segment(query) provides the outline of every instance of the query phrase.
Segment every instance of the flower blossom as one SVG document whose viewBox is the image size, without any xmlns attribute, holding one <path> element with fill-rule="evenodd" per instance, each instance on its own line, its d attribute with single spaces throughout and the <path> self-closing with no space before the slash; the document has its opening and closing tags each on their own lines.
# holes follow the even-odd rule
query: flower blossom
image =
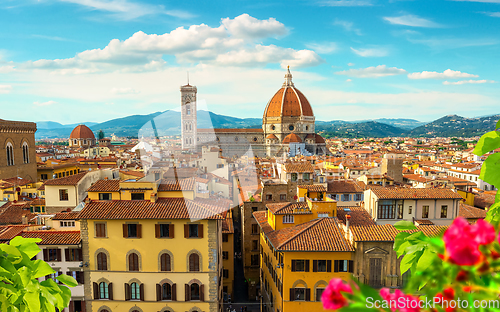
<svg viewBox="0 0 500 312">
<path fill-rule="evenodd" d="M 449 257 L 452 262 L 461 265 L 473 265 L 478 263 L 481 257 L 481 253 L 478 249 L 479 245 L 484 245 L 492 243 L 495 239 L 496 234 L 493 226 L 485 221 L 479 219 L 476 224 L 470 225 L 464 218 L 457 218 L 444 234 L 443 240 L 444 240 Z"/>
<path fill-rule="evenodd" d="M 323 292 L 321 299 L 323 303 L 323 308 L 327 310 L 334 310 L 339 309 L 347 305 L 347 299 L 340 293 L 342 292 L 351 293 L 352 295 L 352 290 L 351 286 L 345 283 L 339 278 L 333 278 L 329 283 L 325 290 Z"/>
<path fill-rule="evenodd" d="M 416 312 L 420 311 L 419 303 L 418 298 L 403 293 L 401 290 L 397 289 L 392 294 L 388 288 L 382 288 L 380 291 L 380 295 L 385 301 L 389 302 L 391 310 L 393 312 L 397 311 L 402 312 Z"/>
</svg>

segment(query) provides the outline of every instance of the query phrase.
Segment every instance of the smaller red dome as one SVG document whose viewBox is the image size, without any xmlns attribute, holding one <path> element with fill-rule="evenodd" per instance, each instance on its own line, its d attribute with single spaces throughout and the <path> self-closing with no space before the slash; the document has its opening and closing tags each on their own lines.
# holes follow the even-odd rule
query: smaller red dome
<svg viewBox="0 0 500 312">
<path fill-rule="evenodd" d="M 293 133 L 291 133 L 284 138 L 282 143 L 284 144 L 295 143 L 302 143 L 302 142 L 301 138 L 297 135 Z"/>
<path fill-rule="evenodd" d="M 273 139 L 277 140 L 278 139 L 274 134 L 270 134 L 265 138 L 268 139 Z"/>
<path fill-rule="evenodd" d="M 74 128 L 70 135 L 70 139 L 95 139 L 95 137 L 91 129 L 84 125 L 78 125 L 78 126 Z"/>
<path fill-rule="evenodd" d="M 316 144 L 324 144 L 326 143 L 324 139 L 321 135 L 317 134 L 315 134 L 315 140 Z"/>
</svg>

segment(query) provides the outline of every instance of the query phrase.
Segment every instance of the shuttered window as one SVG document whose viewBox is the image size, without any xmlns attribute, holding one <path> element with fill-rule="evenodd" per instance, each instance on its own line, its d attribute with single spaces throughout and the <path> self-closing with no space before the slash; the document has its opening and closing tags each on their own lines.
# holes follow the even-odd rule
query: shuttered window
<svg viewBox="0 0 500 312">
<path fill-rule="evenodd" d="M 161 271 L 171 271 L 171 258 L 169 254 L 165 253 L 161 255 L 160 260 Z"/>
<path fill-rule="evenodd" d="M 199 264 L 199 258 L 198 254 L 192 253 L 189 257 L 189 271 L 193 272 L 196 271 L 200 271 Z"/>
<path fill-rule="evenodd" d="M 106 237 L 106 224 L 104 223 L 95 223 L 95 236 L 98 237 Z"/>
<path fill-rule="evenodd" d="M 133 253 L 132 252 L 129 256 L 129 271 L 139 271 L 139 258 L 137 254 Z"/>
<path fill-rule="evenodd" d="M 105 253 L 101 252 L 97 254 L 97 270 L 107 270 L 107 257 Z"/>
</svg>

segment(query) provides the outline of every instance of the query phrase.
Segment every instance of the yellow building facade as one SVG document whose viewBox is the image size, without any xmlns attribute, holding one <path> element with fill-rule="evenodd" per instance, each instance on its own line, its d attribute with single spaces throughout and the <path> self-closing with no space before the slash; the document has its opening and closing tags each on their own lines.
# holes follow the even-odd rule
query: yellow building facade
<svg viewBox="0 0 500 312">
<path fill-rule="evenodd" d="M 325 201 L 313 200 L 306 197 L 305 202 L 291 203 L 275 203 L 267 205 L 268 210 L 253 213 L 261 228 L 260 241 L 260 254 L 262 307 L 260 311 L 278 311 L 282 312 L 295 311 L 322 311 L 321 295 L 331 278 L 349 279 L 354 266 L 352 261 L 354 249 L 350 242 L 345 238 L 345 233 L 336 217 L 337 207 L 336 202 L 324 196 Z"/>
<path fill-rule="evenodd" d="M 87 311 L 143 311 L 221 311 L 222 283 L 222 217 L 189 200 L 173 199 L 148 200 L 89 201 L 79 215 L 82 237 Z"/>
</svg>

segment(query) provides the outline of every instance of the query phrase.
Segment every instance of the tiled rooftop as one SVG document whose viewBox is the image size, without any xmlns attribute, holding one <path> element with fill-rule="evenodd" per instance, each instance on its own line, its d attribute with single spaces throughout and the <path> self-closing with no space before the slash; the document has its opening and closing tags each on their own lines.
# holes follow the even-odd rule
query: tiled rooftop
<svg viewBox="0 0 500 312">
<path fill-rule="evenodd" d="M 43 240 L 37 244 L 41 245 L 79 245 L 81 240 L 80 235 L 80 231 L 66 231 L 44 230 L 38 231 L 26 231 L 22 233 L 22 237 L 27 238 L 39 238 Z"/>
</svg>

